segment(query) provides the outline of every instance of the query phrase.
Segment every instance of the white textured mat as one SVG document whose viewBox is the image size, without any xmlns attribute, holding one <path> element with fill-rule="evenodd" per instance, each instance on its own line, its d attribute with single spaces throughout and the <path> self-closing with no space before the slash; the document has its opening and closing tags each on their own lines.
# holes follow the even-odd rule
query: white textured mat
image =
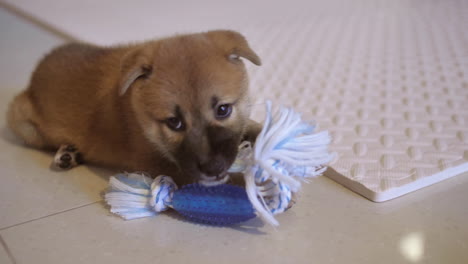
<svg viewBox="0 0 468 264">
<path fill-rule="evenodd" d="M 262 54 L 266 59 L 265 68 L 255 70 L 253 77 L 253 87 L 262 87 L 262 97 L 271 97 L 305 111 L 312 110 L 307 116 L 317 120 L 321 127 L 331 131 L 334 139 L 332 149 L 338 153 L 339 160 L 332 167 L 339 173 L 329 172 L 327 176 L 368 198 L 378 202 L 388 200 L 448 178 L 468 170 L 468 1 L 442 1 L 413 6 L 403 4 L 416 2 L 397 1 L 392 3 L 384 2 L 338 9 L 321 17 L 298 17 L 283 25 L 275 25 L 254 44 L 262 48 Z"/>
<path fill-rule="evenodd" d="M 27 5 L 28 1 L 18 0 L 18 5 L 46 22 L 82 39 L 99 43 L 108 43 L 131 39 L 143 39 L 157 35 L 179 32 L 226 27 L 238 30 L 245 34 L 263 59 L 264 64 L 261 68 L 250 67 L 253 92 L 258 99 L 270 98 L 279 103 L 292 106 L 318 122 L 322 129 L 330 129 L 334 138 L 332 149 L 338 153 L 339 158 L 332 166 L 337 173 L 327 173 L 328 176 L 373 201 L 385 201 L 456 175 L 468 169 L 468 1 L 459 0 L 435 1 L 365 1 L 290 1 L 272 6 L 268 1 L 256 1 L 254 5 L 244 0 L 233 4 L 220 5 L 215 1 L 204 1 L 207 8 L 200 8 L 201 4 L 192 12 L 183 4 L 159 5 L 155 2 L 145 1 L 145 9 L 134 12 L 135 5 L 124 6 L 93 3 L 86 14 L 86 2 L 74 8 L 72 3 L 58 5 L 61 10 L 54 10 L 57 6 L 43 4 Z M 120 15 L 103 20 L 104 11 Z M 155 11 L 162 16 L 150 16 Z M 133 21 L 138 21 L 138 30 L 134 25 Z M 119 39 L 122 34 L 128 39 Z"/>
</svg>

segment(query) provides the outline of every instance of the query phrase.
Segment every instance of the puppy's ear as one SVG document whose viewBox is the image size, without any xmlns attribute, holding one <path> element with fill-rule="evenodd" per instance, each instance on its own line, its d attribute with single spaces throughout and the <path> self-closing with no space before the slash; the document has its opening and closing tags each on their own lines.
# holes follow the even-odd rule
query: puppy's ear
<svg viewBox="0 0 468 264">
<path fill-rule="evenodd" d="M 133 50 L 123 56 L 122 60 L 119 84 L 119 95 L 125 94 L 128 89 L 137 79 L 141 78 L 145 78 L 149 76 L 152 72 L 152 51 L 148 48 L 140 48 Z"/>
<path fill-rule="evenodd" d="M 261 60 L 259 57 L 250 47 L 244 36 L 239 33 L 234 31 L 224 30 L 218 30 L 214 31 L 210 31 L 206 33 L 208 37 L 217 45 L 222 48 L 228 60 L 234 61 L 239 60 L 239 56 L 240 57 L 244 58 L 259 66 L 261 65 Z"/>
</svg>

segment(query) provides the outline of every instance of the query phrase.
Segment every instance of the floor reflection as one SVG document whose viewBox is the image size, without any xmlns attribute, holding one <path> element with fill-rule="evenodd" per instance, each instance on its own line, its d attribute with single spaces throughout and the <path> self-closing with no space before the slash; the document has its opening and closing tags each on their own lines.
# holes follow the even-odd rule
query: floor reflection
<svg viewBox="0 0 468 264">
<path fill-rule="evenodd" d="M 421 260 L 423 256 L 424 252 L 424 237 L 422 233 L 416 232 L 412 232 L 403 237 L 400 241 L 399 245 L 401 254 L 408 260 L 413 262 L 417 262 Z"/>
</svg>

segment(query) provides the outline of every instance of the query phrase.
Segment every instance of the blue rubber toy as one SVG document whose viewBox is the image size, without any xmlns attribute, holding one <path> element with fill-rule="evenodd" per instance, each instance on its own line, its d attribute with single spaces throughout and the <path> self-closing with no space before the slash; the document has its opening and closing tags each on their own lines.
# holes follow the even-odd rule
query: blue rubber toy
<svg viewBox="0 0 468 264">
<path fill-rule="evenodd" d="M 248 142 L 244 142 L 240 145 L 237 157 L 229 172 L 243 173 L 246 184 L 245 188 L 226 184 L 228 177 L 215 183 L 201 179 L 200 183 L 184 186 L 180 190 L 170 176 L 161 175 L 153 179 L 138 173 L 120 174 L 110 178 L 109 189 L 105 196 L 105 200 L 110 206 L 110 211 L 128 220 L 156 215 L 160 212 L 172 208 L 191 221 L 216 225 L 233 225 L 259 216 L 265 221 L 273 225 L 279 225 L 273 215 L 283 212 L 289 208 L 292 194 L 299 191 L 301 184 L 301 180 L 319 175 L 326 170 L 326 164 L 332 160 L 334 155 L 328 153 L 328 146 L 331 140 L 327 131 L 315 132 L 315 126 L 302 121 L 301 116 L 289 108 L 282 108 L 272 115 L 271 103 L 267 102 L 266 117 L 262 130 L 258 136 L 254 147 Z"/>
<path fill-rule="evenodd" d="M 237 186 L 226 184 L 208 187 L 198 184 L 190 184 L 183 187 L 175 192 L 172 201 L 172 208 L 189 220 L 206 224 L 218 225 L 225 226 L 240 223 L 256 217 L 255 211 L 250 202 L 244 188 Z"/>
<path fill-rule="evenodd" d="M 215 186 L 204 186 L 200 184 L 190 184 L 178 189 L 170 177 L 166 176 L 158 176 L 155 180 L 140 174 L 120 174 L 110 178 L 110 189 L 105 196 L 106 200 L 111 206 L 111 212 L 115 213 L 128 220 L 155 215 L 159 212 L 172 208 L 187 219 L 191 221 L 207 224 L 223 226 L 239 223 L 250 219 L 256 217 L 255 211 L 251 204 L 244 188 L 237 186 L 227 184 L 223 184 Z"/>
</svg>

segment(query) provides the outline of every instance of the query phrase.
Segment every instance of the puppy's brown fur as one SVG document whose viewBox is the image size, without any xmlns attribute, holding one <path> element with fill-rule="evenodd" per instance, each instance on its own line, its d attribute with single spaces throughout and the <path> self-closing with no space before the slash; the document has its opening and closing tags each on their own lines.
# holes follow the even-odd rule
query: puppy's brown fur
<svg viewBox="0 0 468 264">
<path fill-rule="evenodd" d="M 191 182 L 202 174 L 224 173 L 234 160 L 240 140 L 245 135 L 256 136 L 259 127 L 249 120 L 250 106 L 248 95 L 248 80 L 245 68 L 239 57 L 245 58 L 260 66 L 260 60 L 241 34 L 231 31 L 212 31 L 204 33 L 184 35 L 132 45 L 112 47 L 101 47 L 85 44 L 68 44 L 54 50 L 41 61 L 32 76 L 29 87 L 14 99 L 7 114 L 10 128 L 29 145 L 38 148 L 58 149 L 61 145 L 68 144 L 76 146 L 87 162 L 128 171 L 145 171 L 154 176 L 161 174 L 173 175 L 179 183 Z M 221 105 L 232 105 L 232 112 L 228 118 L 216 118 Z M 181 129 L 174 130 L 174 122 L 181 120 Z"/>
</svg>

